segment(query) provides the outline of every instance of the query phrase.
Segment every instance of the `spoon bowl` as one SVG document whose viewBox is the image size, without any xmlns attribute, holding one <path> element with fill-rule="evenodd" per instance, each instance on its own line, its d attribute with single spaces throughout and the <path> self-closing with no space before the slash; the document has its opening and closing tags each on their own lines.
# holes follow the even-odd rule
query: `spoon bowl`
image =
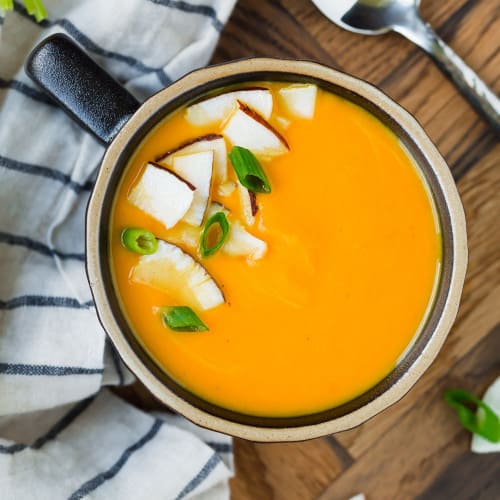
<svg viewBox="0 0 500 500">
<path fill-rule="evenodd" d="M 439 38 L 430 26 L 420 16 L 419 12 L 420 0 L 311 0 L 324 15 L 341 28 L 358 34 L 369 35 L 380 35 L 393 31 L 397 32 L 411 41 L 428 53 L 447 77 L 455 83 L 464 96 L 470 103 L 484 118 L 495 132 L 500 136 L 500 100 L 479 77 L 454 51 Z"/>
<path fill-rule="evenodd" d="M 387 33 L 394 30 L 395 26 L 404 24 L 408 18 L 418 15 L 418 11 L 420 0 L 336 0 L 332 2 L 321 0 L 312 0 L 323 14 L 340 27 L 358 34 L 371 35 L 378 35 Z"/>
</svg>

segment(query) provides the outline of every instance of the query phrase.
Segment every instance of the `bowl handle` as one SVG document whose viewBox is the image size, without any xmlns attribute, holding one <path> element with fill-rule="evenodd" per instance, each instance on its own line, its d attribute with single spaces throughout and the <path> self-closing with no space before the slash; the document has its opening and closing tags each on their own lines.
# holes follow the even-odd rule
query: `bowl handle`
<svg viewBox="0 0 500 500">
<path fill-rule="evenodd" d="M 141 104 L 128 91 L 98 65 L 71 39 L 65 35 L 58 33 L 47 38 L 34 48 L 29 56 L 25 65 L 25 70 L 29 77 L 35 82 L 63 109 L 77 122 L 92 133 L 104 143 L 109 144 Z"/>
</svg>

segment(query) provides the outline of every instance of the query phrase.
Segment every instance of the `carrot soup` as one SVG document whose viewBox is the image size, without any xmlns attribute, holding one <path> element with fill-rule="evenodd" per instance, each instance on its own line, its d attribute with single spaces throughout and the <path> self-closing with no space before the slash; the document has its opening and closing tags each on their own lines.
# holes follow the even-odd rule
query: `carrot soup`
<svg viewBox="0 0 500 500">
<path fill-rule="evenodd" d="M 413 161 L 398 140 L 377 118 L 348 100 L 306 83 L 262 82 L 230 88 L 174 112 L 153 129 L 136 150 L 125 171 L 115 197 L 110 234 L 111 264 L 114 283 L 123 311 L 137 338 L 157 364 L 187 390 L 214 404 L 246 414 L 265 416 L 295 416 L 314 413 L 342 404 L 367 391 L 392 371 L 426 320 L 438 282 L 441 253 L 440 230 L 431 194 Z"/>
</svg>

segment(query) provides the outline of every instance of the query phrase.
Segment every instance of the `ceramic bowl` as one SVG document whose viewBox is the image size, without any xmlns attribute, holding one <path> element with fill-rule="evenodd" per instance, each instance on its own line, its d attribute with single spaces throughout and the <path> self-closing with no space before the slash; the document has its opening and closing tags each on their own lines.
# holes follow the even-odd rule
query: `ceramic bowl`
<svg viewBox="0 0 500 500">
<path fill-rule="evenodd" d="M 437 355 L 451 328 L 457 312 L 466 269 L 467 257 L 466 232 L 463 208 L 447 164 L 415 118 L 378 89 L 366 82 L 320 64 L 306 61 L 256 58 L 227 63 L 194 71 L 159 92 L 140 105 L 75 46 L 69 47 L 70 40 L 59 35 L 42 43 L 34 52 L 27 64 L 27 72 L 57 100 L 76 119 L 104 141 L 108 146 L 88 207 L 86 233 L 87 273 L 100 321 L 125 363 L 143 384 L 163 403 L 192 421 L 206 428 L 255 441 L 283 441 L 304 440 L 342 431 L 361 424 L 402 398 L 419 379 Z M 259 417 L 238 413 L 219 407 L 196 396 L 178 384 L 154 362 L 136 338 L 120 307 L 111 277 L 109 250 L 109 229 L 114 195 L 130 156 L 151 129 L 170 113 L 207 93 L 215 92 L 229 85 L 245 82 L 273 81 L 310 82 L 353 102 L 370 112 L 394 132 L 413 157 L 433 196 L 442 233 L 443 256 L 440 279 L 434 303 L 425 324 L 394 370 L 378 384 L 365 393 L 345 404 L 316 414 L 286 418 Z"/>
</svg>

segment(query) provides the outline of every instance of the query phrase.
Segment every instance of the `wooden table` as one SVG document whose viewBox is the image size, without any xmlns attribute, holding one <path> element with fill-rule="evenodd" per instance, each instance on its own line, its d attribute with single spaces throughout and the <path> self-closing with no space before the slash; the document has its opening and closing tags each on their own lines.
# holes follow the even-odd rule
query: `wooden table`
<svg viewBox="0 0 500 500">
<path fill-rule="evenodd" d="M 463 499 L 500 499 L 500 455 L 480 456 L 469 453 L 470 435 L 461 428 L 453 412 L 443 403 L 442 396 L 445 388 L 464 387 L 480 395 L 500 372 L 500 147 L 494 135 L 427 57 L 418 49 L 397 35 L 365 37 L 342 31 L 322 16 L 308 0 L 239 0 L 231 19 L 222 34 L 213 63 L 256 55 L 312 59 L 372 82 L 415 115 L 446 159 L 456 180 L 465 208 L 468 223 L 470 258 L 467 280 L 457 321 L 443 349 L 430 369 L 403 400 L 359 428 L 322 439 L 302 443 L 261 445 L 235 440 L 236 476 L 232 481 L 233 500 L 300 499 L 346 499 L 358 492 L 364 492 L 369 500 L 385 500 L 419 498 L 432 500 Z M 500 5 L 498 0 L 423 0 L 422 14 L 436 30 L 481 76 L 498 94 L 500 90 Z"/>
<path fill-rule="evenodd" d="M 239 0 L 231 19 L 224 31 L 213 59 L 215 63 L 250 56 L 272 56 L 315 60 L 355 75 L 376 85 L 416 116 L 446 159 L 457 182 L 467 215 L 470 258 L 467 278 L 457 321 L 436 361 L 406 397 L 389 409 L 358 428 L 332 436 L 301 443 L 279 444 L 257 444 L 237 439 L 235 443 L 236 476 L 231 482 L 233 500 L 289 500 L 328 499 L 343 500 L 358 492 L 364 492 L 369 500 L 423 499 L 427 500 L 500 499 L 500 455 L 474 455 L 469 452 L 470 434 L 461 428 L 453 411 L 443 403 L 443 390 L 459 386 L 480 395 L 500 372 L 500 146 L 495 136 L 433 64 L 421 51 L 397 35 L 362 37 L 341 30 L 326 20 L 308 0 Z M 423 15 L 437 31 L 481 76 L 498 93 L 500 89 L 500 6 L 498 0 L 423 0 Z M 154 408 L 159 406 L 137 385 L 119 392 L 143 407 Z"/>
</svg>

